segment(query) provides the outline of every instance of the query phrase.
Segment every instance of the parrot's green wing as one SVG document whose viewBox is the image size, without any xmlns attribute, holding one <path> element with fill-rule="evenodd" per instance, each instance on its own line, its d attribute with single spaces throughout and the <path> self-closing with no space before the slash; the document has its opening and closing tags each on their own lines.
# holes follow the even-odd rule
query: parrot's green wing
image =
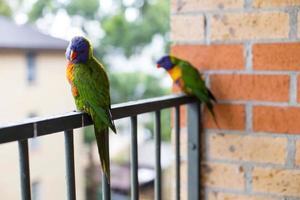
<svg viewBox="0 0 300 200">
<path fill-rule="evenodd" d="M 187 91 L 191 91 L 191 93 L 195 95 L 201 101 L 206 104 L 206 105 L 208 109 L 212 115 L 217 125 L 215 114 L 213 108 L 213 101 L 216 102 L 216 99 L 208 88 L 206 87 L 205 82 L 201 77 L 201 76 L 197 69 L 195 68 L 189 63 L 185 61 L 180 61 L 178 65 L 181 69 L 182 73 L 182 79 L 184 83 L 184 87 L 185 87 Z"/>
<path fill-rule="evenodd" d="M 91 58 L 87 64 L 76 64 L 74 75 L 75 76 L 74 83 L 78 91 L 79 95 L 79 103 L 82 103 L 84 107 L 83 109 L 90 114 L 93 118 L 95 117 L 94 121 L 95 125 L 98 129 L 103 129 L 109 127 L 115 132 L 116 132 L 114 124 L 111 118 L 110 108 L 110 104 L 109 83 L 107 75 L 102 66 L 95 58 Z"/>
<path fill-rule="evenodd" d="M 208 89 L 206 88 L 204 80 L 201 77 L 198 71 L 190 64 L 187 62 L 183 61 L 179 63 L 179 65 L 182 71 L 182 77 L 184 84 L 184 85 L 187 89 L 192 91 L 201 101 L 205 102 L 209 100 L 209 98 Z"/>
</svg>

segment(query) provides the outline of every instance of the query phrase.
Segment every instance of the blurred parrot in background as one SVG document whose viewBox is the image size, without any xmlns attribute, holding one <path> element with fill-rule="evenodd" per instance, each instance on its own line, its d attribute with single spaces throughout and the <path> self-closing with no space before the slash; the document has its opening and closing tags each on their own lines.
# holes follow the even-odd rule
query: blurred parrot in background
<svg viewBox="0 0 300 200">
<path fill-rule="evenodd" d="M 73 38 L 68 45 L 66 52 L 66 57 L 68 61 L 66 73 L 67 74 L 67 78 L 71 86 L 72 95 L 73 95 L 77 109 L 85 112 L 89 114 L 93 120 L 96 139 L 103 172 L 105 175 L 109 184 L 110 176 L 109 149 L 107 139 L 108 135 L 108 127 L 114 132 L 116 133 L 116 129 L 111 115 L 111 104 L 109 90 L 109 82 L 108 77 L 103 66 L 93 55 L 93 49 L 91 43 L 84 37 L 79 36 Z"/>
<path fill-rule="evenodd" d="M 217 122 L 215 114 L 213 107 L 213 103 L 216 103 L 217 101 L 211 91 L 206 87 L 205 83 L 197 69 L 188 62 L 184 60 L 168 55 L 161 58 L 157 63 L 157 68 L 164 68 L 168 73 L 172 79 L 175 84 L 184 92 L 189 95 L 195 95 L 201 102 L 205 103 L 215 122 L 218 128 L 219 126 Z"/>
</svg>

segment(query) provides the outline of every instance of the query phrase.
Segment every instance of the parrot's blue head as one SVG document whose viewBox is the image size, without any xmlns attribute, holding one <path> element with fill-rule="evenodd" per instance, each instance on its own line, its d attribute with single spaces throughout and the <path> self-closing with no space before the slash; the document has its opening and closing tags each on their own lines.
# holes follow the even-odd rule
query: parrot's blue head
<svg viewBox="0 0 300 200">
<path fill-rule="evenodd" d="M 89 41 L 85 38 L 81 36 L 75 36 L 70 42 L 67 48 L 66 53 L 66 57 L 68 60 L 69 61 L 75 64 L 80 63 L 86 63 L 91 56 L 92 54 L 92 49 Z"/>
<path fill-rule="evenodd" d="M 161 67 L 168 71 L 168 70 L 172 69 L 175 65 L 173 64 L 171 60 L 171 56 L 165 56 L 161 58 L 157 63 L 157 67 L 159 68 Z"/>
</svg>

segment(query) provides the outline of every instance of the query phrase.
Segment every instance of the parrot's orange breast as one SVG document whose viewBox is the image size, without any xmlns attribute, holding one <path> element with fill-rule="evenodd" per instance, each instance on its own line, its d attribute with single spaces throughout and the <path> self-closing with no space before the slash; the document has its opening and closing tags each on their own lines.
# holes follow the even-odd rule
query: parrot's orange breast
<svg viewBox="0 0 300 200">
<path fill-rule="evenodd" d="M 181 78 L 182 74 L 181 68 L 178 66 L 173 67 L 172 69 L 168 70 L 168 72 L 174 82 L 175 82 Z"/>
<path fill-rule="evenodd" d="M 74 78 L 74 66 L 75 68 L 74 64 L 70 63 L 68 63 L 66 73 L 67 79 L 69 82 L 71 86 L 72 95 L 75 97 L 79 96 L 78 95 L 78 91 L 73 82 Z"/>
<path fill-rule="evenodd" d="M 66 73 L 67 78 L 70 84 L 73 82 L 74 78 L 74 64 L 70 63 L 68 63 Z"/>
</svg>

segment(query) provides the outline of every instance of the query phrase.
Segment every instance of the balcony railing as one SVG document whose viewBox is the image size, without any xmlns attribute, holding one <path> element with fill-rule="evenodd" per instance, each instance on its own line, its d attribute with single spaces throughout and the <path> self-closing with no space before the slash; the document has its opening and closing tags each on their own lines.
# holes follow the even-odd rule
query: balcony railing
<svg viewBox="0 0 300 200">
<path fill-rule="evenodd" d="M 195 98 L 182 95 L 171 95 L 162 97 L 136 101 L 114 105 L 112 107 L 112 116 L 114 120 L 131 117 L 131 199 L 135 200 L 139 199 L 138 176 L 137 133 L 137 115 L 144 113 L 155 112 L 155 133 L 154 137 L 155 141 L 155 170 L 156 174 L 155 179 L 155 199 L 158 200 L 162 199 L 161 183 L 161 147 L 161 110 L 167 108 L 175 109 L 174 127 L 175 131 L 175 147 L 176 151 L 175 162 L 175 172 L 176 183 L 175 196 L 177 200 L 181 199 L 180 198 L 180 106 L 186 104 L 188 116 L 187 122 L 188 138 L 188 172 L 187 176 L 188 182 L 188 200 L 196 200 L 200 199 L 200 142 L 201 124 L 200 105 Z M 69 200 L 76 200 L 76 195 L 74 161 L 73 129 L 79 128 L 93 124 L 90 118 L 87 114 L 80 112 L 71 112 L 63 115 L 55 116 L 48 118 L 40 118 L 25 122 L 2 127 L 0 127 L 0 143 L 18 142 L 19 146 L 19 153 L 21 188 L 21 194 L 22 200 L 31 200 L 29 160 L 28 145 L 28 139 L 49 134 L 55 134 L 64 131 L 65 141 L 67 198 Z M 103 183 L 102 189 L 103 199 L 107 200 L 110 199 L 110 186 L 102 175 Z"/>
</svg>

